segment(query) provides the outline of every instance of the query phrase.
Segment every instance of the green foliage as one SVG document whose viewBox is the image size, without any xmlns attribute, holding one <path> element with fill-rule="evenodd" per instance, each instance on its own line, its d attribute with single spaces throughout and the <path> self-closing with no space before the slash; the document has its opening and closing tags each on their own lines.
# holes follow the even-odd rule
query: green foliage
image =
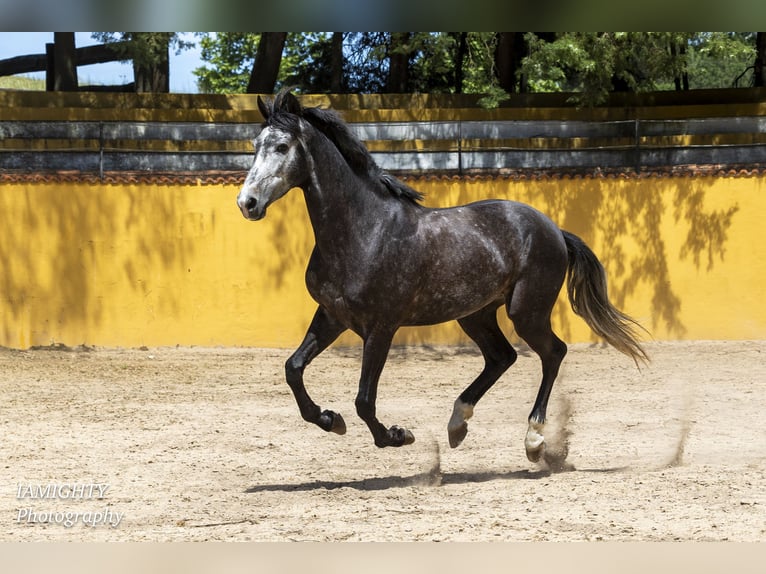
<svg viewBox="0 0 766 574">
<path fill-rule="evenodd" d="M 525 36 L 530 50 L 522 65 L 522 72 L 527 75 L 531 91 L 553 91 L 574 92 L 573 101 L 583 105 L 596 105 L 604 101 L 611 91 L 642 91 L 674 89 L 676 81 L 687 75 L 690 88 L 725 87 L 731 86 L 734 79 L 755 60 L 755 35 L 728 33 L 644 33 L 628 32 L 606 33 L 559 33 L 553 42 L 545 42 L 531 33 Z"/>
<path fill-rule="evenodd" d="M 755 33 L 587 32 L 567 32 L 544 37 L 530 32 L 525 35 L 526 53 L 518 74 L 523 75 L 525 89 L 534 92 L 572 92 L 574 101 L 581 105 L 598 105 L 613 91 L 673 90 L 686 79 L 690 88 L 727 87 L 753 64 L 755 57 Z M 390 57 L 393 53 L 406 54 L 409 63 L 407 83 L 409 92 L 482 94 L 480 104 L 495 108 L 510 96 L 499 87 L 495 66 L 496 34 L 491 32 L 448 33 L 444 32 L 414 32 L 393 42 L 391 33 L 377 32 L 343 34 L 343 90 L 352 93 L 380 93 L 386 90 Z M 253 33 L 200 34 L 204 65 L 195 71 L 202 92 L 244 92 L 256 56 L 259 34 Z M 332 68 L 332 33 L 290 33 L 285 46 L 277 86 L 297 86 L 300 91 L 320 93 L 330 91 Z M 738 85 L 750 85 L 753 73 L 744 73 Z M 464 38 L 465 53 L 459 53 Z M 462 70 L 455 69 L 462 60 Z"/>
<path fill-rule="evenodd" d="M 714 33 L 699 33 L 690 41 L 689 61 L 690 88 L 727 88 L 736 85 L 740 87 L 753 85 L 752 67 L 754 63 L 756 33 L 712 32 Z"/>
<path fill-rule="evenodd" d="M 92 37 L 106 44 L 118 42 L 129 42 L 123 47 L 114 47 L 119 55 L 124 57 L 124 60 L 133 60 L 139 67 L 150 67 L 167 58 L 167 50 L 171 47 L 177 53 L 194 45 L 192 43 L 182 40 L 178 32 L 154 32 L 150 33 L 142 32 L 97 32 L 92 34 Z"/>
<path fill-rule="evenodd" d="M 494 54 L 496 47 L 495 34 L 490 32 L 468 32 L 467 37 L 468 52 L 464 67 L 463 92 L 477 94 L 488 94 L 494 90 L 498 90 L 495 71 Z"/>
<path fill-rule="evenodd" d="M 224 32 L 222 33 L 206 33 L 200 34 L 200 49 L 201 57 L 204 62 L 209 63 L 195 69 L 194 73 L 198 79 L 198 86 L 201 92 L 214 93 L 245 93 L 257 50 L 260 34 L 235 32 Z"/>
<path fill-rule="evenodd" d="M 279 78 L 277 83 L 278 87 L 285 86 L 296 86 L 305 93 L 321 93 L 328 92 L 331 81 L 331 33 L 290 33 L 287 38 L 281 64 Z"/>
<path fill-rule="evenodd" d="M 412 92 L 433 93 L 454 92 L 455 70 L 455 52 L 457 45 L 455 36 L 447 33 L 425 33 L 419 32 L 413 34 L 408 43 L 409 54 L 411 58 L 410 75 L 410 83 Z"/>
<path fill-rule="evenodd" d="M 349 33 L 344 42 L 344 57 L 346 61 L 346 67 L 344 71 L 346 78 L 346 87 L 350 93 L 380 93 L 384 91 L 386 86 L 387 60 L 387 48 L 390 34 L 377 32 L 371 33 Z"/>
<path fill-rule="evenodd" d="M 619 32 L 611 33 L 576 32 L 559 34 L 553 42 L 545 42 L 530 32 L 525 36 L 529 49 L 529 54 L 523 61 L 522 70 L 528 77 L 528 84 L 531 91 L 556 91 L 575 92 L 574 100 L 583 105 L 593 105 L 603 102 L 610 91 L 644 91 L 653 90 L 674 80 L 685 69 L 685 57 L 678 48 L 673 54 L 670 46 L 679 46 L 688 41 L 684 34 Z"/>
</svg>

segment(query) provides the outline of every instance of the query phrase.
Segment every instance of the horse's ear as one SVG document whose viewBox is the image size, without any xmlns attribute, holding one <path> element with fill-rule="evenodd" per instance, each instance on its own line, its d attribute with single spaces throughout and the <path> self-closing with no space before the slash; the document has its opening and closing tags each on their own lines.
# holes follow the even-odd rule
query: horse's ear
<svg viewBox="0 0 766 574">
<path fill-rule="evenodd" d="M 302 107 L 297 99 L 292 92 L 288 91 L 284 93 L 283 100 L 283 109 L 289 113 L 300 116 L 302 113 Z"/>
<path fill-rule="evenodd" d="M 270 117 L 272 110 L 270 104 L 266 102 L 259 96 L 257 96 L 257 104 L 258 108 L 262 115 L 265 121 Z"/>
<path fill-rule="evenodd" d="M 303 109 L 297 98 L 292 93 L 290 88 L 282 88 L 277 94 L 274 100 L 272 107 L 273 110 L 277 110 L 281 113 L 287 113 L 299 116 L 302 116 Z"/>
</svg>

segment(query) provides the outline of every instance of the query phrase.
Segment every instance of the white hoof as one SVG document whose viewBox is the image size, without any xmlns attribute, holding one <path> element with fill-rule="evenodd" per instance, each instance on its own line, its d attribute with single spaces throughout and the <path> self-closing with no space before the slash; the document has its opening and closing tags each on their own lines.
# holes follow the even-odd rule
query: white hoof
<svg viewBox="0 0 766 574">
<path fill-rule="evenodd" d="M 454 404 L 453 412 L 448 425 L 448 434 L 450 447 L 454 448 L 460 445 L 467 433 L 467 419 L 472 418 L 474 406 L 463 402 L 458 398 Z"/>
<path fill-rule="evenodd" d="M 545 449 L 545 440 L 542 432 L 544 427 L 544 423 L 530 422 L 525 439 L 525 446 L 527 458 L 532 462 L 538 462 L 541 458 Z"/>
</svg>

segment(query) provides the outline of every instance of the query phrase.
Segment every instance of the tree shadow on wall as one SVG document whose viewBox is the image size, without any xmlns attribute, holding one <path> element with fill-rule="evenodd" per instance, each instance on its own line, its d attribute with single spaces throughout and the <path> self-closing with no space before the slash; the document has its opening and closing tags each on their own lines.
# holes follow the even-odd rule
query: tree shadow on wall
<svg viewBox="0 0 766 574">
<path fill-rule="evenodd" d="M 675 176 L 643 178 L 566 177 L 541 181 L 532 186 L 529 181 L 514 182 L 509 180 L 503 185 L 498 181 L 494 183 L 495 197 L 517 200 L 532 205 L 545 213 L 561 227 L 580 236 L 593 248 L 606 269 L 610 298 L 617 307 L 624 309 L 628 300 L 645 290 L 649 291 L 649 308 L 630 311 L 651 331 L 662 328 L 669 337 L 683 337 L 687 330 L 682 319 L 682 295 L 672 281 L 671 271 L 675 262 L 691 259 L 697 268 L 712 271 L 717 263 L 724 260 L 730 229 L 739 206 L 735 203 L 728 208 L 716 210 L 705 206 L 705 196 L 716 181 L 714 177 L 694 177 Z M 572 315 L 568 303 L 557 305 L 553 312 L 564 338 L 572 338 Z M 675 227 L 686 228 L 686 239 L 677 253 L 669 233 L 670 217 Z M 462 202 L 478 199 L 464 183 L 457 197 Z"/>
<path fill-rule="evenodd" d="M 723 261 L 733 219 L 740 207 L 736 203 L 724 211 L 706 208 L 704 199 L 716 180 L 711 177 L 668 177 L 634 178 L 621 180 L 601 179 L 579 180 L 583 190 L 561 195 L 567 199 L 554 201 L 561 226 L 578 234 L 591 244 L 598 238 L 600 248 L 597 254 L 607 271 L 610 297 L 617 307 L 624 308 L 628 300 L 642 289 L 649 289 L 649 309 L 638 311 L 638 318 L 644 321 L 649 318 L 649 331 L 661 328 L 671 337 L 683 337 L 687 331 L 682 319 L 682 295 L 673 284 L 671 270 L 675 262 L 691 258 L 698 270 L 703 260 L 707 262 L 706 271 L 712 271 L 717 261 Z M 678 252 L 674 252 L 675 242 L 670 228 L 686 228 L 686 239 Z M 578 181 L 573 179 L 572 184 L 578 186 Z M 669 224 L 672 213 L 673 225 Z"/>
<path fill-rule="evenodd" d="M 438 186 L 415 179 L 407 182 L 415 188 L 426 192 L 426 205 L 436 207 L 461 204 L 490 197 L 522 201 L 543 211 L 561 227 L 582 237 L 594 250 L 606 269 L 611 301 L 623 310 L 629 302 L 635 306 L 629 311 L 651 331 L 661 330 L 668 337 L 682 337 L 688 332 L 682 317 L 682 294 L 672 280 L 672 271 L 676 261 L 691 260 L 698 269 L 712 271 L 717 263 L 724 260 L 730 230 L 740 206 L 735 203 L 726 209 L 711 209 L 705 205 L 705 198 L 716 181 L 714 177 L 575 177 L 553 178 L 539 182 L 499 180 L 478 184 L 466 179 L 440 196 Z M 268 249 L 278 250 L 279 254 L 259 270 L 272 290 L 286 288 L 286 280 L 302 279 L 314 242 L 302 195 L 298 190 L 293 190 L 278 206 L 272 206 L 269 216 Z M 397 336 L 397 344 L 421 344 L 433 341 L 458 338 L 460 342 L 470 342 L 455 323 L 402 330 Z M 572 338 L 574 316 L 566 303 L 557 305 L 553 313 L 564 340 Z M 647 308 L 635 309 L 636 298 L 648 292 Z M 676 228 L 685 233 L 685 240 L 677 252 Z M 508 321 L 500 321 L 504 331 L 513 338 Z"/>
<path fill-rule="evenodd" d="M 178 220 L 179 203 L 172 189 L 147 185 L 129 186 L 92 183 L 63 184 L 54 182 L 6 185 L 0 194 L 0 210 L 8 220 L 0 228 L 0 287 L 10 316 L 3 323 L 3 338 L 15 346 L 24 344 L 18 330 L 28 323 L 31 327 L 28 344 L 52 344 L 59 332 L 80 333 L 82 340 L 67 343 L 93 343 L 88 338 L 91 330 L 102 325 L 106 316 L 118 315 L 109 310 L 121 304 L 115 294 L 126 287 L 144 296 L 162 288 L 163 274 L 181 269 L 193 243 L 173 224 Z M 167 289 L 168 295 L 159 298 L 164 311 L 173 310 L 176 304 L 172 289 Z"/>
<path fill-rule="evenodd" d="M 705 263 L 704 271 L 712 271 L 717 261 L 723 262 L 726 254 L 726 244 L 734 215 L 740 210 L 739 205 L 735 203 L 727 209 L 713 210 L 706 210 L 704 206 L 705 194 L 699 186 L 690 185 L 682 180 L 676 184 L 674 207 L 674 216 L 676 223 L 687 221 L 689 229 L 684 243 L 681 248 L 679 255 L 681 259 L 691 258 L 696 268 L 701 271 L 703 259 Z"/>
</svg>

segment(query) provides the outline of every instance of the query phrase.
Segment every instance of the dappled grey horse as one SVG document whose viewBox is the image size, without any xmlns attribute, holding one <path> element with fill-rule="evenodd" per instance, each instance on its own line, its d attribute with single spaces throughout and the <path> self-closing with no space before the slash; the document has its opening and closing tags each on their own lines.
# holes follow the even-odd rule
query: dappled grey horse
<svg viewBox="0 0 766 574">
<path fill-rule="evenodd" d="M 345 422 L 338 413 L 320 408 L 309 396 L 302 380 L 305 367 L 348 328 L 364 340 L 361 374 L 355 405 L 379 447 L 408 445 L 415 440 L 411 432 L 398 426 L 386 427 L 376 417 L 377 385 L 395 333 L 402 326 L 431 325 L 455 319 L 483 353 L 485 364 L 481 374 L 457 397 L 448 426 L 449 445 L 456 447 L 464 440 L 475 405 L 518 357 L 497 324 L 496 311 L 503 304 L 516 332 L 542 360 L 542 381 L 530 415 L 525 445 L 529 460 L 538 461 L 545 450 L 544 426 L 549 395 L 568 347 L 551 331 L 551 312 L 565 278 L 572 308 L 605 341 L 637 361 L 647 358 L 635 335 L 636 322 L 615 308 L 608 300 L 604 269 L 592 251 L 577 236 L 561 230 L 542 213 L 523 203 L 491 199 L 453 208 L 431 209 L 419 204 L 423 196 L 378 167 L 363 144 L 334 111 L 303 107 L 290 91 L 280 91 L 272 102 L 257 101 L 266 122 L 254 142 L 255 159 L 236 200 L 244 217 L 255 222 L 265 216 L 268 207 L 294 187 L 302 189 L 316 240 L 306 273 L 307 290 L 319 305 L 302 343 L 286 363 L 286 376 L 303 418 L 327 431 L 345 434 Z"/>
</svg>

